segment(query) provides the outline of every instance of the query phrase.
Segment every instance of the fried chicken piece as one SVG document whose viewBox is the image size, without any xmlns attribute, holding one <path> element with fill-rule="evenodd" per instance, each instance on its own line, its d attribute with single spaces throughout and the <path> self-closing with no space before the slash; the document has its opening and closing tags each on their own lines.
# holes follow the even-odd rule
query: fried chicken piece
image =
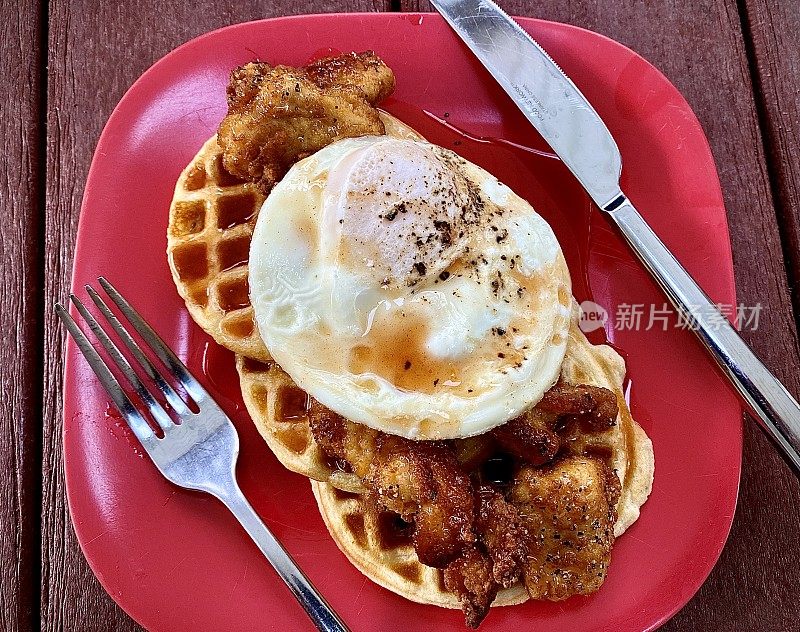
<svg viewBox="0 0 800 632">
<path fill-rule="evenodd" d="M 260 62 L 251 62 L 233 71 L 227 88 L 228 112 L 219 127 L 218 142 L 223 151 L 223 163 L 226 170 L 244 180 L 254 182 L 266 194 L 295 162 L 340 139 L 373 134 L 385 134 L 385 128 L 373 104 L 389 95 L 394 87 L 394 74 L 373 52 L 348 54 L 319 60 L 303 68 L 275 66 Z"/>
<path fill-rule="evenodd" d="M 374 105 L 387 97 L 393 92 L 395 85 L 394 73 L 372 50 L 361 53 L 352 53 L 320 59 L 309 64 L 303 68 L 305 76 L 319 87 L 323 89 L 333 86 L 353 86 L 361 89 L 369 103 Z"/>
<path fill-rule="evenodd" d="M 490 558 L 477 547 L 470 547 L 459 558 L 450 563 L 444 571 L 444 582 L 447 590 L 456 594 L 462 606 L 467 626 L 474 629 L 478 627 L 488 612 L 490 607 L 496 596 L 499 586 L 494 580 L 492 572 L 492 564 Z"/>
<path fill-rule="evenodd" d="M 475 502 L 470 478 L 460 468 L 452 451 L 442 442 L 417 442 L 373 430 L 345 419 L 313 400 L 309 412 L 310 426 L 315 440 L 328 455 L 345 460 L 371 491 L 379 506 L 399 514 L 405 520 L 414 522 L 413 543 L 419 562 L 429 566 L 442 568 L 458 556 L 466 547 L 474 542 Z"/>
<path fill-rule="evenodd" d="M 500 588 L 511 586 L 521 577 L 527 556 L 527 535 L 517 509 L 505 500 L 503 495 L 489 485 L 481 485 L 476 491 L 478 514 L 475 525 L 480 541 L 465 550 L 460 557 L 450 563 L 444 571 L 445 588 L 458 596 L 468 626 L 476 629 L 486 615 Z"/>
<path fill-rule="evenodd" d="M 378 490 L 379 498 L 385 499 L 396 490 L 408 501 L 408 495 L 414 495 L 419 508 L 414 516 L 415 528 L 413 538 L 414 548 L 421 563 L 433 567 L 442 568 L 459 555 L 465 547 L 474 541 L 475 504 L 469 477 L 460 469 L 451 451 L 439 444 L 416 445 L 408 440 L 391 437 L 388 442 L 392 448 L 383 452 L 379 459 L 390 466 L 376 466 L 371 483 L 372 488 Z M 385 503 L 391 509 L 391 503 Z"/>
<path fill-rule="evenodd" d="M 366 426 L 351 422 L 330 410 L 312 398 L 308 412 L 310 427 L 314 440 L 328 456 L 346 461 L 358 477 L 364 479 L 369 473 L 377 448 L 376 443 L 379 432 Z"/>
<path fill-rule="evenodd" d="M 605 388 L 586 385 L 570 385 L 563 383 L 558 383 L 547 391 L 537 405 L 514 419 L 494 429 L 492 435 L 502 447 L 517 457 L 534 465 L 541 465 L 549 462 L 556 456 L 563 442 L 556 431 L 557 424 L 577 420 L 587 422 L 592 429 L 604 429 L 615 425 L 618 409 L 617 399 L 613 392 Z"/>
<path fill-rule="evenodd" d="M 516 507 L 506 501 L 503 495 L 489 485 L 482 485 L 477 489 L 478 511 L 476 527 L 480 540 L 486 549 L 492 564 L 492 575 L 496 583 L 504 587 L 509 587 L 521 577 L 527 554 L 527 544 L 528 534 Z"/>
<path fill-rule="evenodd" d="M 620 483 L 615 474 L 600 460 L 589 457 L 569 456 L 546 468 L 523 467 L 518 473 L 510 490 L 510 501 L 517 508 L 528 534 L 528 555 L 524 576 L 525 585 L 533 599 L 562 600 L 576 594 L 588 594 L 599 589 L 605 578 L 614 541 L 614 524 L 616 520 L 616 506 L 620 493 Z"/>
<path fill-rule="evenodd" d="M 605 429 L 614 426 L 619 411 L 616 395 L 610 390 L 605 388 L 587 385 L 571 385 L 560 382 L 545 393 L 541 401 L 537 404 L 537 408 L 543 411 L 584 421 L 596 429 Z"/>
<path fill-rule="evenodd" d="M 553 428 L 559 416 L 555 413 L 542 410 L 538 405 L 514 419 L 494 429 L 492 434 L 499 444 L 512 454 L 534 465 L 540 465 L 551 461 L 556 455 L 560 447 L 560 438 Z"/>
</svg>

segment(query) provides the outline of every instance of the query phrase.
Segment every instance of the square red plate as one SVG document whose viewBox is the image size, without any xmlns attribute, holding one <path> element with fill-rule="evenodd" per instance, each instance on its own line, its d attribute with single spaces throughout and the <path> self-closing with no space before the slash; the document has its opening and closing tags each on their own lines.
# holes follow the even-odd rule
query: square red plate
<svg viewBox="0 0 800 632">
<path fill-rule="evenodd" d="M 251 502 L 353 630 L 463 630 L 462 613 L 411 603 L 371 583 L 349 564 L 326 533 L 306 479 L 281 467 L 251 425 L 240 399 L 232 355 L 216 346 L 193 324 L 171 281 L 165 254 L 167 214 L 175 179 L 225 114 L 225 85 L 231 68 L 255 58 L 297 65 L 329 52 L 373 49 L 396 71 L 397 91 L 384 107 L 426 135 L 488 169 L 526 198 L 554 226 L 570 264 L 578 300 L 592 298 L 612 314 L 628 305 L 662 305 L 665 301 L 654 284 L 557 158 L 541 155 L 548 147 L 437 15 L 367 14 L 303 16 L 236 25 L 195 39 L 160 60 L 137 81 L 114 111 L 99 142 L 85 190 L 74 269 L 73 290 L 105 274 L 122 291 L 184 359 L 234 419 L 243 440 L 238 477 Z M 89 563 L 108 592 L 133 618 L 152 631 L 309 630 L 311 624 L 230 514 L 213 498 L 180 490 L 161 478 L 114 411 L 87 365 L 70 343 L 67 354 L 64 431 L 68 497 L 76 532 Z M 492 610 L 481 629 L 592 630 L 637 631 L 653 629 L 679 609 L 703 583 L 721 551 L 733 517 L 739 477 L 742 439 L 740 406 L 691 333 L 657 323 L 648 329 L 647 314 L 637 332 L 608 321 L 605 334 L 627 357 L 633 413 L 654 441 L 656 460 L 654 491 L 638 522 L 617 542 L 608 581 L 596 595 Z M 732 265 L 725 213 L 715 166 L 700 125 L 682 96 L 659 72 L 629 49 L 597 34 L 560 24 L 521 18 L 521 22 L 577 83 L 605 120 L 623 152 L 623 188 L 666 243 L 716 302 L 734 304 Z M 454 132 L 453 125 L 483 142 Z"/>
</svg>

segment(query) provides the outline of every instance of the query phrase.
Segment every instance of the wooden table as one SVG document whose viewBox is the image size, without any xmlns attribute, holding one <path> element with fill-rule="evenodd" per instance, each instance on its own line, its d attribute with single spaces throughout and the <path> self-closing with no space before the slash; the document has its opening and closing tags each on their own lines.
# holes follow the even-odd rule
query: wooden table
<svg viewBox="0 0 800 632">
<path fill-rule="evenodd" d="M 178 45 L 206 31 L 236 22 L 287 14 L 333 11 L 430 11 L 426 0 L 348 0 L 338 3 L 311 0 L 158 2 L 152 0 L 94 3 L 77 0 L 20 0 L 0 4 L 3 104 L 0 125 L 4 155 L 0 199 L 11 220 L 2 225 L 3 281 L 0 309 L 3 343 L 0 347 L 0 471 L 6 480 L 0 489 L 0 630 L 132 630 L 139 629 L 100 588 L 77 545 L 66 507 L 61 442 L 61 391 L 64 335 L 53 316 L 51 306 L 68 288 L 79 208 L 89 163 L 103 124 L 126 89 L 153 62 Z M 661 69 L 690 101 L 707 134 L 718 166 L 729 216 L 739 299 L 746 304 L 764 304 L 759 331 L 746 335 L 758 353 L 797 396 L 800 390 L 797 325 L 800 314 L 800 62 L 800 0 L 637 0 L 548 2 L 502 1 L 508 12 L 570 23 L 601 32 L 633 48 Z M 800 485 L 752 422 L 747 421 L 740 501 L 731 536 L 719 563 L 697 596 L 663 629 L 675 631 L 800 630 L 800 550 L 796 538 L 800 520 Z"/>
</svg>

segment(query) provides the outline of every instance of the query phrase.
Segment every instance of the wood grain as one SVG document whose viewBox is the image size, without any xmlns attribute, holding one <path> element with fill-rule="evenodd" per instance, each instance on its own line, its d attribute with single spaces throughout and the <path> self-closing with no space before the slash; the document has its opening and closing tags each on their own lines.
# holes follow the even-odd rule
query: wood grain
<svg viewBox="0 0 800 632">
<path fill-rule="evenodd" d="M 792 280 L 793 296 L 796 312 L 800 312 L 800 289 L 797 284 L 800 279 L 800 155 L 797 150 L 800 145 L 800 50 L 798 46 L 800 27 L 800 0 L 773 2 L 766 0 L 746 0 L 741 3 L 746 33 L 750 44 L 749 53 L 754 72 L 754 85 L 760 109 L 766 151 L 769 161 L 773 192 L 783 234 L 787 264 Z"/>
<path fill-rule="evenodd" d="M 4 96 L 3 114 L 0 118 L 0 140 L 3 150 L 0 184 L 0 200 L 6 218 L 0 228 L 0 257 L 3 261 L 3 290 L 0 294 L 0 329 L 3 333 L 0 354 L 0 468 L 5 479 L 0 492 L 0 629 L 11 632 L 34 630 L 37 605 L 36 584 L 38 508 L 38 448 L 39 334 L 39 237 L 40 215 L 38 188 L 41 172 L 40 156 L 43 128 L 40 116 L 40 90 L 42 62 L 41 15 L 38 2 L 24 1 L 17 4 L 3 3 L 0 7 L 0 53 L 5 69 L 0 78 L 0 90 Z"/>
<path fill-rule="evenodd" d="M 766 160 L 778 156 L 787 162 L 792 187 L 779 185 L 779 201 L 786 214 L 788 189 L 797 196 L 797 165 L 789 155 L 797 143 L 797 76 L 764 92 L 777 131 L 792 130 L 785 138 L 766 127 L 770 156 L 764 154 L 739 12 L 733 0 L 680 1 L 595 3 L 588 0 L 501 2 L 510 12 L 563 21 L 599 31 L 634 48 L 666 73 L 690 101 L 705 129 L 718 164 L 730 220 L 739 296 L 743 302 L 764 304 L 760 330 L 749 337 L 755 348 L 795 394 L 800 390 L 800 358 Z M 251 0 L 240 2 L 159 3 L 149 0 L 98 4 L 57 0 L 51 3 L 47 116 L 47 194 L 44 253 L 44 305 L 60 299 L 68 286 L 76 222 L 88 165 L 102 125 L 125 90 L 147 66 L 180 43 L 213 28 L 258 17 L 337 10 L 389 9 L 389 3 L 354 0 L 339 3 L 279 1 L 268 6 Z M 731 538 L 715 571 L 694 600 L 666 626 L 666 630 L 795 630 L 800 608 L 795 595 L 800 581 L 797 547 L 792 535 L 800 522 L 800 486 L 753 424 L 747 423 L 741 499 Z M 138 628 L 103 591 L 91 573 L 75 541 L 66 509 L 60 431 L 63 338 L 47 308 L 45 312 L 41 610 L 43 630 L 133 630 Z M 791 45 L 790 31 L 775 24 L 755 47 L 764 76 L 778 67 L 777 53 Z M 6 573 L 7 554 L 18 555 L 3 545 L 0 629 L 7 629 L 8 612 L 25 611 L 24 597 L 16 609 L 6 607 L 23 575 Z M 3 255 L 21 256 L 36 223 L 35 206 L 22 208 L 18 231 L 7 245 L 3 231 Z M 778 22 L 788 18 L 764 0 L 747 2 L 754 42 L 759 42 L 753 16 Z M 13 411 L 4 400 L 3 423 L 31 404 L 22 392 Z M 2 125 L 17 125 L 37 108 L 35 96 L 18 117 L 3 117 Z M 20 453 L 9 466 L 25 473 L 24 441 L 10 444 Z M 17 171 L 6 177 L 6 189 L 19 188 Z M 13 55 L 18 36 L 13 32 L 3 43 Z M 428 9 L 427 4 L 403 1 L 403 10 Z M 10 431 L 0 425 L 0 441 L 11 441 Z M 0 518 L 6 519 L 6 498 L 0 495 Z M 16 126 L 2 136 L 12 145 Z M 19 323 L 28 315 L 36 328 L 36 316 L 18 312 Z M 12 17 L 28 28 L 31 19 Z M 3 442 L 0 459 L 10 458 Z M 788 104 L 792 119 L 781 118 Z M 5 155 L 21 155 L 18 146 Z M 796 240 L 787 247 L 796 256 Z M 27 286 L 21 281 L 19 296 Z M 6 306 L 1 313 L 6 326 Z"/>
<path fill-rule="evenodd" d="M 600 32 L 634 49 L 665 73 L 690 102 L 707 135 L 717 164 L 728 211 L 739 301 L 749 305 L 761 302 L 764 312 L 758 331 L 745 335 L 752 347 L 796 396 L 800 391 L 800 376 L 797 334 L 786 278 L 780 236 L 771 191 L 737 3 L 723 0 L 599 3 L 576 0 L 560 3 L 540 1 L 499 1 L 508 12 L 565 22 Z M 800 558 L 794 533 L 800 521 L 800 484 L 751 419 L 745 423 L 745 443 L 739 504 L 731 535 L 720 561 L 696 597 L 662 629 L 671 631 L 796 630 L 800 606 L 795 594 L 800 583 Z M 782 53 L 797 60 L 796 32 L 788 15 L 793 12 L 794 27 L 798 21 L 797 2 L 789 2 L 772 12 L 774 26 L 787 19 L 780 29 L 784 39 L 776 41 L 772 62 Z M 797 125 L 799 78 L 796 64 L 794 76 L 775 77 L 775 83 L 784 82 L 782 88 L 764 97 L 771 109 L 792 112 Z M 786 154 L 792 154 L 794 195 L 800 178 L 800 161 L 796 153 L 799 125 L 781 137 Z M 403 10 L 429 10 L 429 3 L 403 0 Z M 789 248 L 798 255 L 796 240 Z M 758 6 L 776 5 L 763 0 Z"/>
<path fill-rule="evenodd" d="M 47 165 L 44 288 L 45 306 L 63 298 L 69 286 L 75 233 L 82 195 L 92 154 L 105 121 L 127 88 L 154 62 L 180 44 L 203 33 L 233 23 L 274 16 L 340 10 L 334 3 L 284 0 L 269 2 L 221 0 L 175 3 L 141 0 L 102 3 L 56 0 L 50 4 L 49 64 L 47 118 Z M 68 515 L 64 485 L 61 437 L 63 335 L 49 309 L 45 310 L 44 359 L 42 539 L 41 613 L 42 629 L 64 631 L 135 630 L 139 627 L 108 597 L 91 572 L 77 544 Z M 386 7 L 381 1 L 349 0 L 349 10 L 370 11 Z"/>
</svg>

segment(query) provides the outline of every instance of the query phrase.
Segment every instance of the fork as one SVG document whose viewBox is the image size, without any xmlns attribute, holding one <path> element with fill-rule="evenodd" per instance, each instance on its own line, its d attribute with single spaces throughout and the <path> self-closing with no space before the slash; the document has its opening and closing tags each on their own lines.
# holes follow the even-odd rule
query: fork
<svg viewBox="0 0 800 632">
<path fill-rule="evenodd" d="M 104 360 L 63 305 L 56 303 L 55 311 L 132 431 L 163 476 L 180 487 L 207 492 L 220 500 L 234 515 L 294 595 L 318 629 L 325 632 L 348 632 L 347 627 L 296 564 L 253 509 L 237 484 L 235 470 L 239 449 L 238 434 L 230 419 L 180 360 L 140 315 L 103 276 L 98 281 L 107 295 L 175 380 L 200 409 L 195 413 L 151 361 L 101 296 L 88 284 L 85 289 L 100 313 L 130 352 L 138 366 L 158 388 L 178 420 L 177 424 L 140 378 L 127 358 L 81 301 L 72 293 L 70 299 L 119 372 L 123 374 L 164 435 L 157 434 L 147 421 L 144 413 L 134 404 Z"/>
</svg>

